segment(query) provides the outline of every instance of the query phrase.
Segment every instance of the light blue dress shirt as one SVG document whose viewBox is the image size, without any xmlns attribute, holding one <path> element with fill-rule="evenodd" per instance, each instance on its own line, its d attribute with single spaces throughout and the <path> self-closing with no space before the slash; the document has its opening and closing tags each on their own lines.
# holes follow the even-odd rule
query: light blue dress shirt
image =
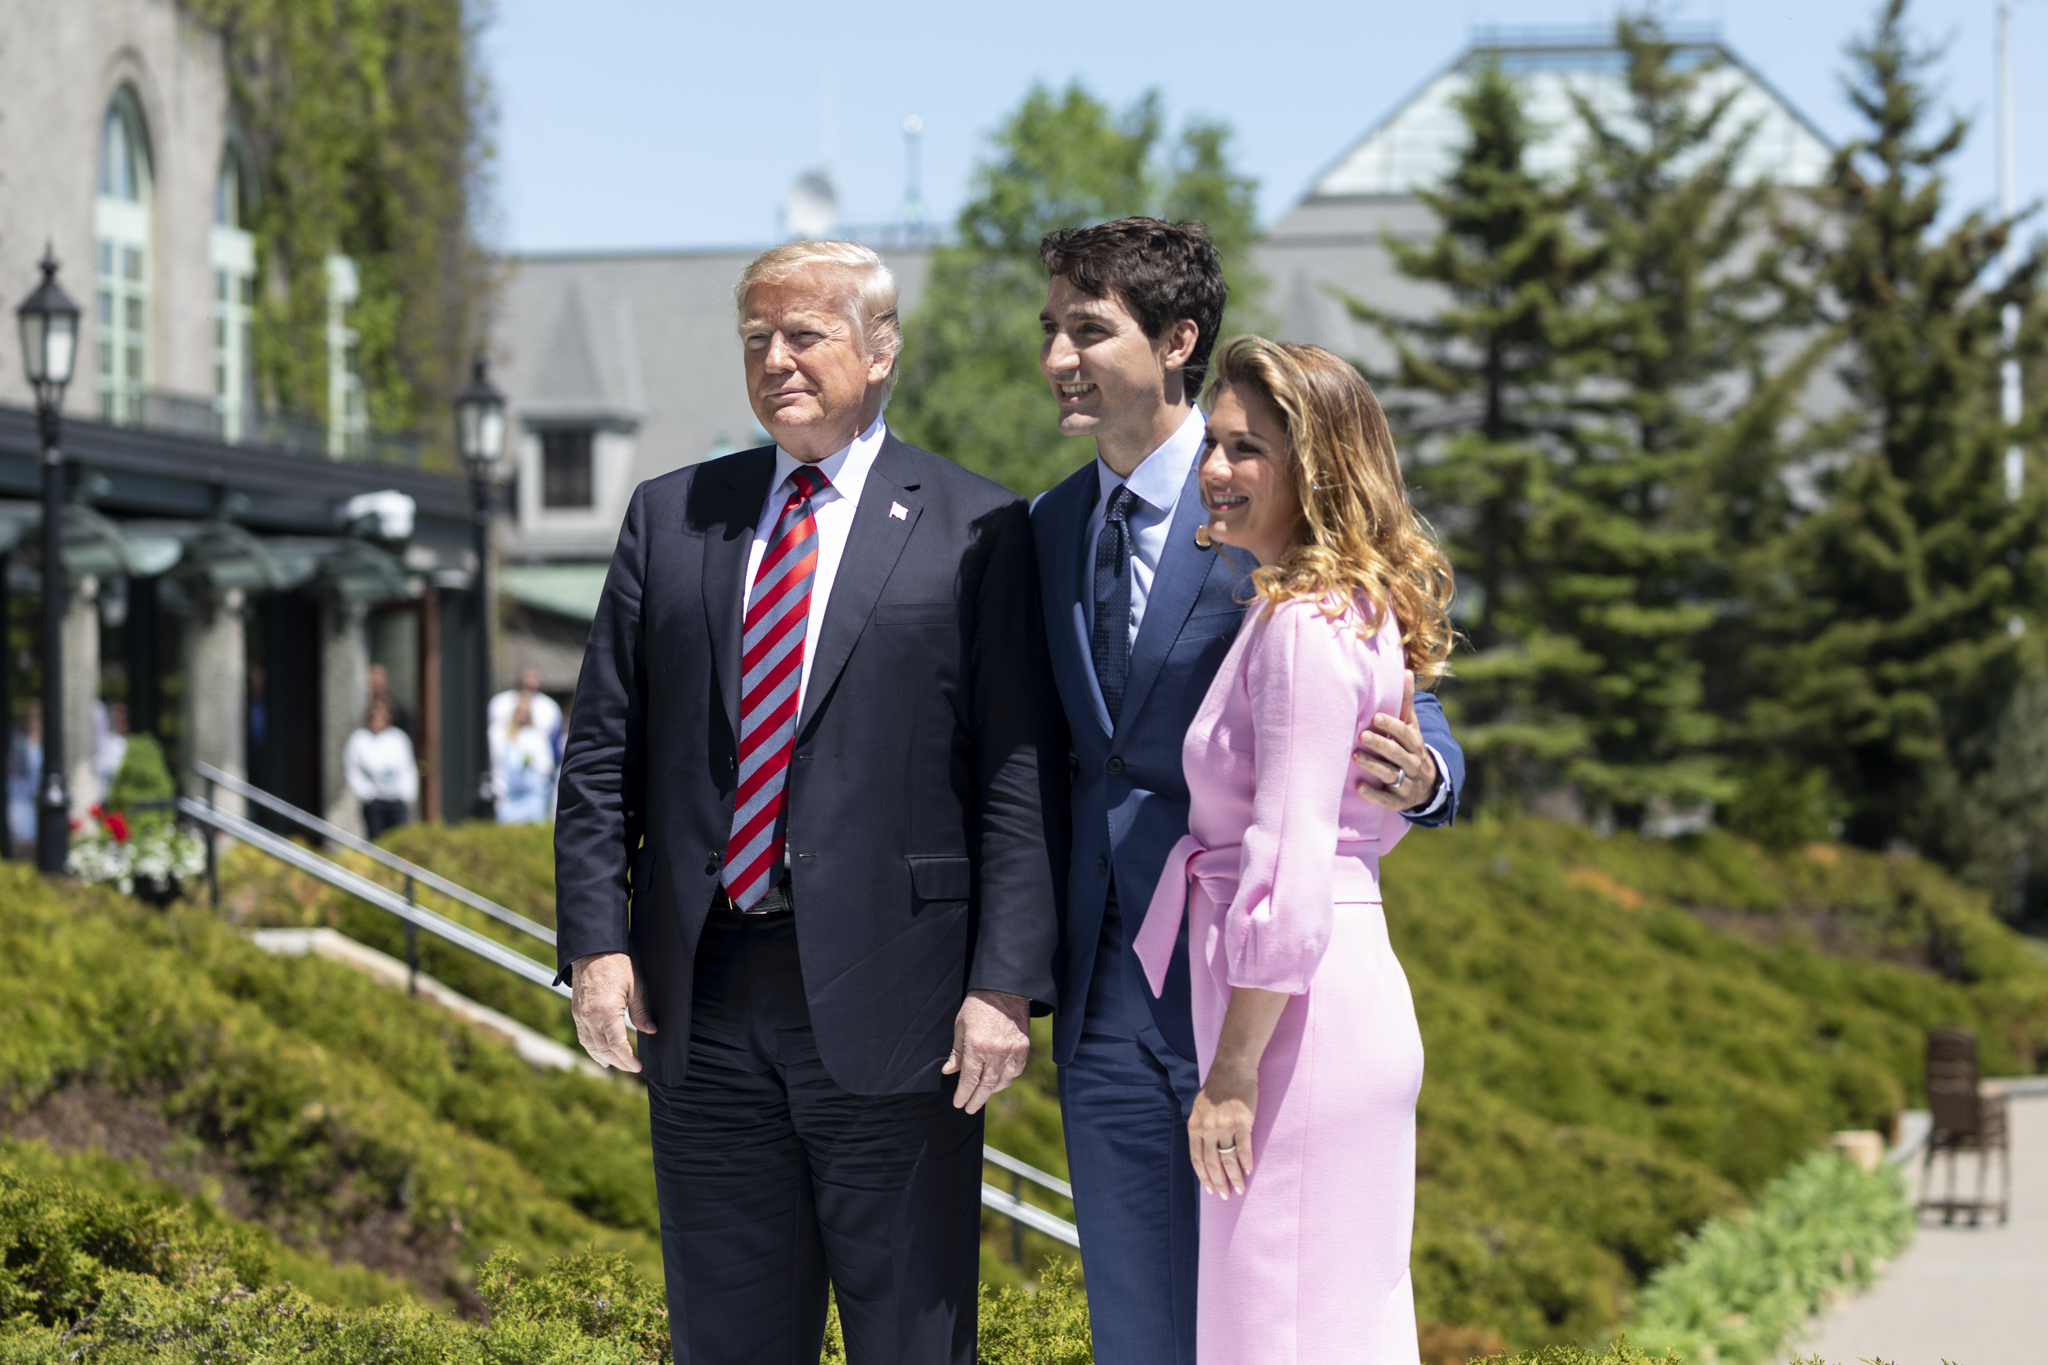
<svg viewBox="0 0 2048 1365">
<path fill-rule="evenodd" d="M 1084 547 L 1084 567 L 1092 567 L 1111 495 L 1119 485 L 1128 485 L 1134 498 L 1126 516 L 1133 542 L 1130 637 L 1134 645 L 1141 625 L 1148 595 L 1166 546 L 1177 503 L 1201 452 L 1207 420 L 1197 407 L 1170 438 L 1148 455 L 1127 480 L 1097 456 L 1098 496 L 1088 518 Z M 1093 591 L 1082 593 L 1072 613 L 1082 658 L 1092 660 Z M 1430 800 L 1420 809 L 1406 812 L 1412 819 L 1433 815 L 1449 796 L 1442 756 L 1429 747 L 1438 775 Z M 1087 673 L 1091 700 L 1097 720 L 1105 732 L 1114 733 L 1113 725 L 1092 666 Z"/>
</svg>

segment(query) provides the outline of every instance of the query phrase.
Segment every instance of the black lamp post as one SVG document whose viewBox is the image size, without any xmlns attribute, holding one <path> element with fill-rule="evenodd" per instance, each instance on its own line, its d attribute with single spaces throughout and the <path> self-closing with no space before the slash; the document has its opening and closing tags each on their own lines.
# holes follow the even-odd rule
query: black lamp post
<svg viewBox="0 0 2048 1365">
<path fill-rule="evenodd" d="M 42 769 L 37 804 L 36 861 L 44 873 L 63 873 L 68 858 L 69 816 L 65 772 L 62 660 L 65 583 L 61 556 L 64 461 L 60 443 L 62 395 L 72 376 L 77 348 L 79 310 L 56 282 L 59 266 L 52 249 L 46 247 L 40 284 L 17 310 L 25 369 L 36 400 L 42 451 L 42 572 L 43 630 Z"/>
<path fill-rule="evenodd" d="M 474 802 L 477 817 L 488 817 L 493 805 L 489 751 L 488 708 L 491 694 L 490 651 L 492 597 L 490 590 L 490 483 L 492 472 L 503 454 L 505 431 L 505 398 L 489 381 L 486 361 L 480 357 L 475 361 L 471 382 L 457 396 L 455 404 L 460 452 L 472 475 L 476 566 L 475 587 L 479 612 L 475 670 L 476 675 L 477 731 L 482 738 Z"/>
</svg>

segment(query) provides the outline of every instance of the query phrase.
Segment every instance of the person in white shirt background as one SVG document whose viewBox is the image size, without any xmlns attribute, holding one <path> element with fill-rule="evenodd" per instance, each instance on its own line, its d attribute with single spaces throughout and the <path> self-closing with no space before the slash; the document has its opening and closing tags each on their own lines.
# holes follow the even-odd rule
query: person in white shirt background
<svg viewBox="0 0 2048 1365">
<path fill-rule="evenodd" d="M 560 705 L 541 690 L 541 678 L 538 669 L 528 668 L 521 672 L 517 686 L 498 693 L 489 700 L 487 711 L 487 725 L 494 736 L 503 731 L 512 718 L 514 709 L 522 699 L 529 703 L 531 710 L 531 722 L 558 752 L 564 717 Z"/>
<path fill-rule="evenodd" d="M 373 840 L 409 820 L 409 806 L 418 798 L 418 769 L 412 743 L 406 732 L 393 726 L 390 702 L 380 697 L 371 702 L 364 727 L 353 732 L 343 750 L 344 777 L 353 795 L 360 801 L 367 836 Z"/>
<path fill-rule="evenodd" d="M 536 701 L 523 697 L 516 700 L 504 725 L 494 725 L 491 731 L 493 786 L 497 821 L 501 824 L 543 823 L 552 817 L 557 760 L 555 735 L 535 722 Z"/>
</svg>

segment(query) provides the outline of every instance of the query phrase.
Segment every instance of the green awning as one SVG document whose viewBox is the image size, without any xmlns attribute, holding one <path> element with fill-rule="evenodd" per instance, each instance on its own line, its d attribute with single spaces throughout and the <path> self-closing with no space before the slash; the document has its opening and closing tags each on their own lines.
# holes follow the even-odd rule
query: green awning
<svg viewBox="0 0 2048 1365">
<path fill-rule="evenodd" d="M 584 622 L 593 620 L 609 566 L 604 563 L 516 565 L 508 566 L 502 571 L 501 580 L 504 595 L 525 606 Z"/>
</svg>

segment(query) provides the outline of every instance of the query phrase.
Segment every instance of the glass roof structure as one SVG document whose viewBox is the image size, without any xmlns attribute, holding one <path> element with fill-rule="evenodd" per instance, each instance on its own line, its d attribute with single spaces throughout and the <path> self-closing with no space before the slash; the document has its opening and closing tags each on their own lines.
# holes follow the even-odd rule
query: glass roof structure
<svg viewBox="0 0 2048 1365">
<path fill-rule="evenodd" d="M 1465 128 L 1453 102 L 1484 63 L 1494 59 L 1522 85 L 1529 115 L 1546 133 L 1529 152 L 1530 169 L 1545 173 L 1568 172 L 1587 136 L 1571 99 L 1577 93 L 1616 123 L 1627 123 L 1626 59 L 1609 28 L 1581 29 L 1496 30 L 1477 34 L 1465 53 L 1428 81 L 1317 178 L 1308 197 L 1403 196 L 1440 181 L 1453 164 Z M 1681 65 L 1713 64 L 1695 95 L 1703 108 L 1732 93 L 1733 99 L 1722 125 L 1728 135 L 1754 128 L 1738 174 L 1747 183 L 1767 178 L 1784 185 L 1811 186 L 1824 179 L 1834 150 L 1818 130 L 1708 30 L 1671 30 Z"/>
</svg>

